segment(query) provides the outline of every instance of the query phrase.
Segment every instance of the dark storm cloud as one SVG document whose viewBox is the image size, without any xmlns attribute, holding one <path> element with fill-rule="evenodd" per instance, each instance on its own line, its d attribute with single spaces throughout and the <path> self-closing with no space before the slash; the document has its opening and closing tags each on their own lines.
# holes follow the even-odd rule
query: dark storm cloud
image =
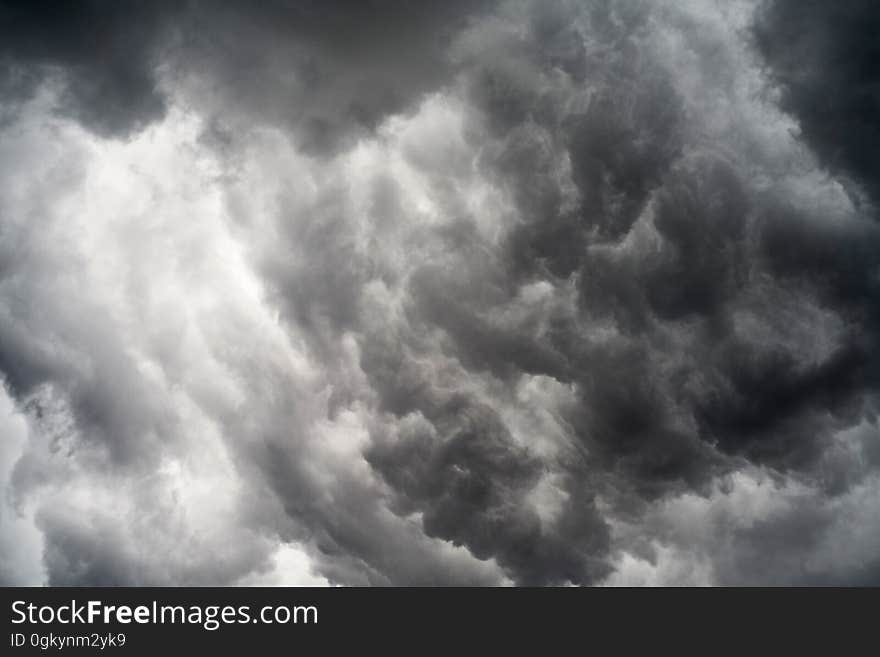
<svg viewBox="0 0 880 657">
<path fill-rule="evenodd" d="M 848 583 L 875 578 L 877 475 L 880 231 L 869 197 L 876 194 L 876 95 L 867 5 L 764 4 L 754 25 L 745 5 L 617 2 L 406 3 L 312 2 L 45 5 L 6 3 L 1 50 L 10 104 L 26 104 L 46 79 L 61 85 L 56 109 L 101 135 L 136 137 L 138 128 L 176 112 L 200 117 L 198 147 L 178 135 L 170 156 L 139 150 L 134 169 L 174 174 L 142 199 L 112 207 L 87 240 L 64 220 L 68 210 L 96 212 L 101 204 L 76 192 L 95 178 L 89 146 L 42 169 L 57 153 L 25 129 L 4 155 L 0 216 L 11 244 L 0 251 L 0 365 L 10 394 L 30 423 L 30 439 L 7 478 L 22 509 L 30 498 L 50 500 L 36 511 L 49 583 L 228 583 L 264 570 L 278 545 L 301 545 L 320 574 L 342 584 L 592 584 L 629 578 L 626 562 L 659 573 L 679 559 L 709 562 L 705 581 L 720 583 Z M 210 559 L 178 559 L 166 545 L 203 517 L 214 523 L 197 533 Z M 131 481 L 148 481 L 149 501 L 123 486 L 120 527 L 111 532 L 100 494 Z M 30 148 L 38 181 L 24 187 L 12 167 Z M 215 522 L 199 492 L 229 493 Z M 100 268 L 115 248 L 131 261 L 120 275 Z M 139 504 L 164 521 L 159 533 L 138 522 Z M 98 500 L 77 517 L 80 500 Z M 52 186 L 53 201 L 34 200 Z"/>
<path fill-rule="evenodd" d="M 228 2 L 204 5 L 197 3 L 181 29 L 180 53 L 186 67 L 205 72 L 216 81 L 216 89 L 201 101 L 220 115 L 242 112 L 251 122 L 255 117 L 290 128 L 303 151 L 318 154 L 333 153 L 350 144 L 352 138 L 371 133 L 387 115 L 405 110 L 421 95 L 447 83 L 451 67 L 446 51 L 452 38 L 463 26 L 495 4 L 493 0 L 457 0 L 439 3 L 422 3 L 403 0 L 336 0 L 331 2 L 274 0 L 264 3 Z"/>
<path fill-rule="evenodd" d="M 292 128 L 307 151 L 325 152 L 339 149 L 350 135 L 372 131 L 387 114 L 405 109 L 416 96 L 443 83 L 450 66 L 443 52 L 449 40 L 471 14 L 491 6 L 489 0 L 459 0 L 441 3 L 412 3 L 399 0 L 317 2 L 310 0 L 251 2 L 230 0 L 217 3 L 87 0 L 83 2 L 7 1 L 0 6 L 0 89 L 4 89 L 5 112 L 34 93 L 42 80 L 57 80 L 61 87 L 58 110 L 104 136 L 125 136 L 164 116 L 168 102 L 161 82 L 161 65 L 171 78 L 183 71 L 197 70 L 210 76 L 222 103 Z"/>
<path fill-rule="evenodd" d="M 437 260 L 416 265 L 404 280 L 382 271 L 381 255 L 362 256 L 348 236 L 357 231 L 343 206 L 322 210 L 304 237 L 342 250 L 333 263 L 290 273 L 285 298 L 292 308 L 329 321 L 314 328 L 359 331 L 363 370 L 391 420 L 373 428 L 369 463 L 394 490 L 398 514 L 420 512 L 427 533 L 467 546 L 477 557 L 493 556 L 515 581 L 533 583 L 594 582 L 605 573 L 609 531 L 600 515 L 592 517 L 598 494 L 627 515 L 654 501 L 691 490 L 706 493 L 712 481 L 749 463 L 816 480 L 832 437 L 868 418 L 876 381 L 872 228 L 857 211 L 830 221 L 804 207 L 789 206 L 781 186 L 759 189 L 748 167 L 773 167 L 760 153 L 708 146 L 690 114 L 700 109 L 678 89 L 675 72 L 649 58 L 650 10 L 640 3 L 599 3 L 583 12 L 564 4 L 513 9 L 518 31 L 482 25 L 457 53 L 459 81 L 485 139 L 477 165 L 515 200 L 518 220 L 496 246 L 477 230 L 476 219 L 459 210 L 460 219 L 423 238 L 437 241 Z M 559 412 L 583 456 L 547 463 L 519 445 L 478 392 L 450 395 L 449 387 L 486 375 L 510 388 L 525 376 L 544 376 L 576 388 L 576 402 Z M 370 329 L 361 300 L 365 284 L 377 278 L 405 291 L 404 321 Z M 578 523 L 542 521 L 525 501 L 543 471 L 560 474 L 564 517 L 580 518 Z M 407 220 L 391 186 L 377 183 L 376 227 Z M 517 311 L 523 287 L 548 282 L 556 303 Z M 707 57 L 700 74 L 725 84 L 724 59 Z M 452 359 L 452 381 L 439 385 L 437 359 Z M 703 49 L 694 26 L 683 21 L 682 34 Z M 312 297 L 303 275 L 325 292 Z M 575 291 L 571 305 L 557 297 L 567 288 Z M 289 238 L 298 251 L 304 234 Z"/>
<path fill-rule="evenodd" d="M 465 546 L 479 559 L 494 558 L 523 585 L 539 585 L 593 582 L 608 572 L 601 558 L 608 546 L 607 528 L 597 513 L 586 481 L 575 482 L 562 519 L 551 529 L 543 525 L 538 514 L 524 499 L 537 483 L 542 472 L 541 462 L 524 447 L 516 445 L 506 428 L 492 409 L 459 397 L 454 397 L 433 408 L 422 405 L 431 421 L 404 427 L 392 441 L 379 440 L 366 457 L 400 495 L 399 513 L 422 512 L 425 532 Z"/>
<path fill-rule="evenodd" d="M 572 376 L 596 391 L 583 406 L 603 418 L 604 429 L 587 432 L 595 436 L 608 433 L 607 444 L 614 450 L 636 441 L 636 451 L 651 450 L 650 442 L 663 434 L 661 417 L 681 403 L 686 414 L 697 421 L 699 437 L 730 453 L 760 455 L 750 449 L 765 439 L 770 459 L 773 428 L 789 421 L 799 424 L 791 440 L 804 441 L 815 412 L 837 415 L 875 385 L 874 304 L 876 263 L 873 229 L 856 216 L 838 225 L 800 214 L 779 216 L 776 199 L 750 195 L 736 166 L 723 157 L 682 155 L 700 148 L 685 141 L 681 103 L 672 88 L 670 74 L 628 56 L 628 50 L 638 48 L 639 32 L 610 9 L 600 17 L 626 29 L 618 35 L 620 50 L 602 51 L 601 69 L 615 71 L 608 81 L 600 80 L 584 111 L 560 117 L 543 113 L 543 99 L 531 88 L 505 87 L 506 100 L 487 105 L 487 118 L 509 138 L 498 164 L 504 177 L 513 180 L 526 225 L 512 233 L 510 278 L 525 280 L 544 271 L 558 278 L 577 275 L 581 291 L 581 311 L 587 317 L 611 321 L 641 352 L 642 384 L 625 375 L 626 393 L 619 406 L 602 362 L 608 360 L 608 371 L 629 371 L 617 359 L 590 353 L 587 345 L 559 342 L 547 346 L 574 365 Z M 730 313 L 768 281 L 761 275 L 780 276 L 770 285 L 793 285 L 784 270 L 806 284 L 810 299 L 871 330 L 866 337 L 853 328 L 845 343 L 818 364 L 807 364 L 813 355 L 767 348 L 755 339 L 733 337 Z M 564 209 L 553 189 L 552 159 L 541 158 L 538 150 L 522 150 L 519 130 L 536 123 L 547 132 L 544 138 L 569 157 L 578 199 L 573 208 Z M 692 321 L 697 341 L 687 345 L 694 352 L 704 340 L 706 360 L 698 364 L 687 358 L 666 375 L 650 376 L 651 356 L 665 352 L 676 360 L 675 345 L 663 345 L 664 329 L 677 321 Z M 661 241 L 649 254 L 625 247 L 622 241 L 645 212 Z M 697 376 L 708 378 L 695 400 L 675 399 L 675 390 Z M 747 236 L 747 225 L 760 233 L 758 252 Z M 796 450 L 789 444 L 775 453 L 783 461 Z M 511 121 L 510 107 L 519 107 L 520 122 Z M 538 42 L 528 54 L 538 58 L 544 50 Z M 638 426 L 639 422 L 650 437 L 640 444 Z M 677 449 L 660 449 L 674 460 Z M 605 378 L 594 386 L 586 376 Z M 506 157 L 513 147 L 519 161 Z"/>
<path fill-rule="evenodd" d="M 673 73 L 637 54 L 644 46 L 644 8 L 630 3 L 599 3 L 583 22 L 560 21 L 537 7 L 526 19 L 525 44 L 512 38 L 495 53 L 477 52 L 468 74 L 470 94 L 498 145 L 482 160 L 515 197 L 522 221 L 506 238 L 501 262 L 478 255 L 489 246 L 459 247 L 452 267 L 423 267 L 411 278 L 412 320 L 442 329 L 452 343 L 444 349 L 468 367 L 512 382 L 522 375 L 546 375 L 578 386 L 578 404 L 565 418 L 590 456 L 589 466 L 566 464 L 572 482 L 589 478 L 647 501 L 690 489 L 703 491 L 716 476 L 740 468 L 743 461 L 815 478 L 832 436 L 869 418 L 877 382 L 875 229 L 857 213 L 832 222 L 803 208 L 785 208 L 785 199 L 749 188 L 748 177 L 738 156 L 711 153 L 688 128 L 684 100 L 675 90 Z M 379 468 L 404 497 L 426 512 L 426 530 L 435 516 L 454 513 L 457 500 L 428 500 L 431 480 L 418 468 L 445 461 L 443 454 L 420 451 L 423 436 L 380 451 Z M 575 315 L 544 316 L 553 327 L 538 338 L 529 329 L 499 321 L 521 286 L 543 278 L 562 288 L 573 276 L 580 293 Z M 808 325 L 807 311 L 838 315 L 844 329 L 821 354 L 809 348 L 810 334 L 824 329 Z M 380 385 L 395 412 L 436 413 L 408 377 L 398 379 L 412 394 Z M 453 541 L 475 512 L 463 491 L 457 522 L 433 523 Z M 561 60 L 548 44 L 597 41 L 614 45 L 587 53 L 573 48 L 567 55 L 583 65 Z M 772 341 L 740 328 L 746 315 L 772 324 Z M 611 343 L 589 338 L 591 325 L 608 325 L 619 337 Z M 559 159 L 568 158 L 575 198 L 560 185 Z M 591 88 L 581 108 L 575 100 L 578 84 Z M 544 583 L 560 580 L 548 558 Z M 656 236 L 647 250 L 636 243 L 651 230 Z M 793 318 L 787 326 L 773 316 L 782 311 Z M 478 443 L 493 433 L 488 427 L 473 438 Z M 376 373 L 369 358 L 363 364 L 368 375 Z M 519 578 L 538 583 L 518 567 Z M 522 520 L 509 519 L 518 532 Z"/>
<path fill-rule="evenodd" d="M 33 1 L 4 0 L 0 5 L 0 89 L 4 90 L 5 112 L 34 93 L 40 81 L 57 78 L 61 88 L 60 111 L 100 134 L 110 136 L 124 135 L 162 117 L 165 111 L 165 99 L 157 87 L 155 68 L 159 62 L 161 40 L 166 24 L 168 5 L 164 2 L 116 2 L 101 0 L 87 0 L 80 2 L 41 0 Z"/>
<path fill-rule="evenodd" d="M 880 192 L 880 46 L 876 37 L 880 24 L 880 15 L 871 0 L 853 0 L 841 3 L 812 1 L 774 0 L 765 4 L 755 27 L 757 42 L 783 92 L 783 106 L 797 117 L 804 135 L 825 165 L 833 172 L 850 176 L 868 189 L 875 203 Z"/>
<path fill-rule="evenodd" d="M 805 221 L 789 208 L 778 207 L 768 210 L 762 229 L 762 255 L 773 273 L 789 283 L 809 286 L 824 303 L 852 322 L 853 330 L 846 345 L 839 350 L 832 361 L 795 381 L 770 383 L 782 409 L 805 399 L 814 405 L 819 398 L 843 423 L 859 413 L 861 392 L 875 390 L 880 382 L 880 317 L 877 304 L 880 264 L 878 255 L 877 204 L 880 193 L 880 72 L 876 34 L 880 15 L 873 3 L 857 1 L 837 4 L 815 2 L 799 3 L 780 0 L 764 3 L 755 23 L 756 44 L 782 94 L 782 107 L 794 115 L 804 139 L 828 171 L 839 176 L 853 202 L 863 210 L 859 221 L 845 223 Z M 780 364 L 776 380 L 786 378 L 784 364 Z"/>
</svg>

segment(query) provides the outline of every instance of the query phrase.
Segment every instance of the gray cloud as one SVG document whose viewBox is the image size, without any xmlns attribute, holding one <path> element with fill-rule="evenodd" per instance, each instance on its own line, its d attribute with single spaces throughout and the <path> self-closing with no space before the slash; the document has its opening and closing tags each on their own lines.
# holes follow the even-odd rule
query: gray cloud
<svg viewBox="0 0 880 657">
<path fill-rule="evenodd" d="M 781 86 L 783 106 L 797 117 L 800 129 L 825 166 L 845 180 L 850 177 L 865 187 L 876 202 L 878 176 L 880 168 L 876 152 L 880 135 L 875 118 L 880 107 L 877 91 L 880 68 L 878 64 L 878 47 L 875 37 L 879 19 L 873 4 L 862 0 L 835 5 L 818 2 L 800 3 L 783 0 L 765 3 L 755 25 L 755 37 L 759 48 L 770 66 L 774 80 Z"/>
<path fill-rule="evenodd" d="M 4 113 L 32 94 L 41 80 L 56 80 L 62 91 L 58 106 L 63 113 L 71 116 L 102 135 L 124 135 L 162 117 L 166 108 L 164 97 L 158 89 L 155 72 L 169 16 L 168 4 L 163 2 L 136 2 L 124 4 L 95 0 L 79 3 L 5 1 L 0 8 L 0 87 L 4 92 Z"/>
<path fill-rule="evenodd" d="M 369 134 L 389 115 L 409 109 L 421 96 L 444 84 L 453 68 L 445 52 L 455 33 L 494 4 L 489 0 L 457 0 L 441 3 L 413 3 L 400 0 L 353 1 L 341 0 L 330 2 L 294 2 L 274 1 L 257 5 L 232 1 L 206 7 L 196 4 L 179 25 L 176 55 L 192 104 L 235 124 L 257 120 L 278 124 L 292 133 L 302 151 L 313 154 L 332 154 L 351 146 L 354 140 Z"/>
<path fill-rule="evenodd" d="M 0 358 L 20 453 L 4 453 L 8 503 L 0 522 L 43 547 L 32 574 L 54 584 L 214 584 L 262 582 L 404 585 L 663 583 L 870 583 L 876 580 L 877 355 L 875 170 L 855 146 L 860 125 L 871 135 L 869 46 L 834 58 L 854 12 L 826 24 L 827 12 L 813 7 L 789 23 L 790 3 L 651 3 L 623 0 L 591 3 L 301 3 L 84 6 L 72 18 L 15 5 L 5 12 L 3 30 L 17 35 L 1 47 L 8 97 L 0 162 Z M 824 83 L 840 89 L 840 102 L 814 116 L 812 98 Z M 790 55 L 803 49 L 818 59 L 807 77 L 797 77 Z M 105 27 L 97 43 L 82 36 L 93 12 Z M 2 542 L 4 574 L 22 556 Z"/>
</svg>

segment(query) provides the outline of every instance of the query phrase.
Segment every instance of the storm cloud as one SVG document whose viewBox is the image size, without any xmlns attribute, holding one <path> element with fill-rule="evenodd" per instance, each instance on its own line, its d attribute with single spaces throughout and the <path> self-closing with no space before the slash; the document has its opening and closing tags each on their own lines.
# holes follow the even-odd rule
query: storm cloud
<svg viewBox="0 0 880 657">
<path fill-rule="evenodd" d="M 8 583 L 68 585 L 334 584 L 363 585 L 877 584 L 880 571 L 880 433 L 878 429 L 880 249 L 876 29 L 879 14 L 869 3 L 572 1 L 110 3 L 0 4 L 0 425 L 1 433 L 0 579 Z"/>
</svg>

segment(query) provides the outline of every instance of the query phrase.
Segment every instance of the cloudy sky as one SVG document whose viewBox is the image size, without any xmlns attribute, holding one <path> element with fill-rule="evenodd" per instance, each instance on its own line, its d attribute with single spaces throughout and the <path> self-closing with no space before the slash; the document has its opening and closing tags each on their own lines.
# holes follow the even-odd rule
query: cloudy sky
<svg viewBox="0 0 880 657">
<path fill-rule="evenodd" d="M 880 584 L 880 210 L 880 11 L 872 0 L 615 0 L 148 2 L 2 0 L 0 15 L 0 583 L 63 585 L 581 585 Z"/>
</svg>

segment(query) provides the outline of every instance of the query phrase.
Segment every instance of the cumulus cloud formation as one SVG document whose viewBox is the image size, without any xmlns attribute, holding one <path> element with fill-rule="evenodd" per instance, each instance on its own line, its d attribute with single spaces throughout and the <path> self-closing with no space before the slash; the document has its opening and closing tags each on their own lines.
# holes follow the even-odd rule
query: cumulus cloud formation
<svg viewBox="0 0 880 657">
<path fill-rule="evenodd" d="M 877 584 L 880 578 L 880 433 L 878 429 L 880 237 L 875 39 L 878 11 L 863 3 L 571 1 L 110 3 L 0 3 L 0 430 L 0 528 L 0 579 L 9 584 L 100 585 L 310 584 L 407 585 Z"/>
</svg>

